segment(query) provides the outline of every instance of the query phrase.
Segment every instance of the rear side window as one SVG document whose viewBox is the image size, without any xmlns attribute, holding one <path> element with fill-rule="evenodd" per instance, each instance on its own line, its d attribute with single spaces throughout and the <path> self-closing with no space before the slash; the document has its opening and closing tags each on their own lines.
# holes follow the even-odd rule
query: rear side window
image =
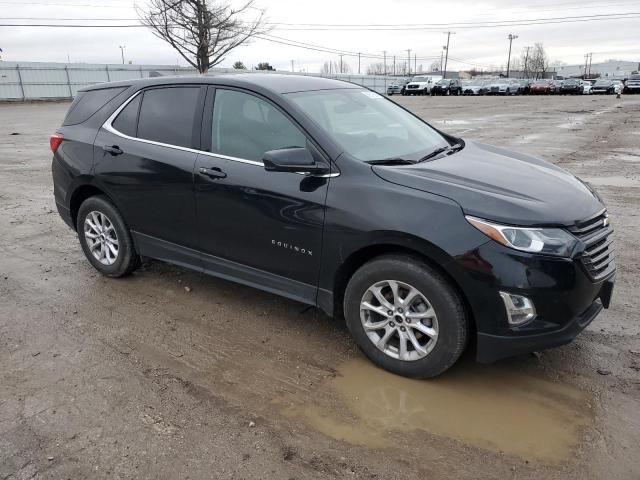
<svg viewBox="0 0 640 480">
<path fill-rule="evenodd" d="M 142 96 L 143 95 L 137 95 L 134 99 L 130 101 L 122 111 L 118 115 L 112 124 L 115 129 L 124 134 L 132 137 L 136 137 L 137 131 L 138 114 Z"/>
<path fill-rule="evenodd" d="M 92 90 L 78 93 L 68 111 L 62 126 L 74 125 L 83 123 L 115 97 L 124 91 L 128 87 L 118 87 L 116 88 L 108 88 L 96 90 Z"/>
<path fill-rule="evenodd" d="M 137 133 L 137 137 L 167 144 L 185 147 L 191 147 L 194 124 L 198 103 L 200 87 L 172 87 L 154 89 L 145 91 L 140 109 Z"/>
</svg>

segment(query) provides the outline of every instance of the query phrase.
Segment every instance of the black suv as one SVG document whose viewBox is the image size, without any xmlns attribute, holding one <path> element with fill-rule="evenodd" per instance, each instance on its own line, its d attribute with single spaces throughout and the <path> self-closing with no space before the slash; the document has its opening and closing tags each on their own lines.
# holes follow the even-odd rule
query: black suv
<svg viewBox="0 0 640 480">
<path fill-rule="evenodd" d="M 431 96 L 442 95 L 462 95 L 463 91 L 462 83 L 456 79 L 441 79 L 432 87 L 431 92 Z"/>
<path fill-rule="evenodd" d="M 357 344 L 374 363 L 402 375 L 422 378 L 438 375 L 454 364 L 468 344 L 474 344 L 479 362 L 568 343 L 610 302 L 615 269 L 607 214 L 597 193 L 570 173 L 539 159 L 446 135 L 381 95 L 350 83 L 320 78 L 267 74 L 228 75 L 154 79 L 98 85 L 79 92 L 60 128 L 51 138 L 55 200 L 61 216 L 76 232 L 88 261 L 106 276 L 119 277 L 133 272 L 144 255 L 272 292 L 311 305 L 316 305 L 330 315 L 343 316 Z"/>
<path fill-rule="evenodd" d="M 582 80 L 574 79 L 566 79 L 562 84 L 560 88 L 560 94 L 574 94 L 582 95 L 584 88 L 584 84 Z"/>
</svg>

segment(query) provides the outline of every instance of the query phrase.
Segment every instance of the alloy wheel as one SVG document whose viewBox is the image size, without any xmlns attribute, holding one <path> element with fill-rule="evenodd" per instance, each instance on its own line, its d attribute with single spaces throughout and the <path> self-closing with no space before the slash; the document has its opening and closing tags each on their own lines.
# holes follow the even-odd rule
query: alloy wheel
<svg viewBox="0 0 640 480">
<path fill-rule="evenodd" d="M 360 317 L 362 325 L 370 341 L 381 351 L 392 358 L 404 361 L 415 361 L 426 357 L 435 347 L 438 337 L 438 322 L 436 314 L 428 299 L 416 288 L 406 283 L 394 280 L 385 280 L 376 283 L 368 288 L 363 295 L 360 305 Z"/>
<path fill-rule="evenodd" d="M 119 248 L 119 244 L 114 225 L 111 221 L 104 213 L 97 211 L 92 211 L 86 217 L 84 223 L 84 235 L 89 249 L 92 254 L 101 264 L 109 266 L 114 264 L 118 258 Z"/>
</svg>

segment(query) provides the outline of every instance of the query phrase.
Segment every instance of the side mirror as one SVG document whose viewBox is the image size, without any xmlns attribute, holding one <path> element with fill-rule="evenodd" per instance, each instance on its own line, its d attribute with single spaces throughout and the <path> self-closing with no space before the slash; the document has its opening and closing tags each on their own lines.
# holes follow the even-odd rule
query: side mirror
<svg viewBox="0 0 640 480">
<path fill-rule="evenodd" d="M 281 172 L 310 173 L 320 173 L 325 172 L 329 169 L 323 165 L 319 165 L 315 160 L 312 154 L 307 148 L 299 147 L 294 147 L 268 151 L 264 153 L 263 158 L 264 167 L 266 171 Z"/>
</svg>

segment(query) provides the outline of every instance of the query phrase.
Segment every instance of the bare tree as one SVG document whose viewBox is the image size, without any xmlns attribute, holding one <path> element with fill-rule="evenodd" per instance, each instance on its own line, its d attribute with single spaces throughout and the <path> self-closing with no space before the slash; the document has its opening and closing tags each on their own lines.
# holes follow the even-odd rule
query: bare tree
<svg viewBox="0 0 640 480">
<path fill-rule="evenodd" d="M 550 62 L 549 63 L 549 58 L 544 48 L 542 43 L 535 43 L 533 48 L 530 52 L 527 64 L 527 68 L 536 79 L 540 78 L 544 78 L 545 73 L 548 71 Z"/>
<path fill-rule="evenodd" d="M 366 71 L 368 76 L 369 75 L 383 75 L 386 73 L 385 70 L 385 64 L 382 62 L 376 62 L 378 63 L 373 63 L 368 65 Z"/>
<path fill-rule="evenodd" d="M 326 75 L 331 74 L 346 73 L 350 73 L 350 68 L 348 64 L 344 61 L 340 62 L 341 61 L 326 61 L 321 68 L 320 73 Z"/>
<path fill-rule="evenodd" d="M 138 15 L 142 23 L 150 28 L 155 35 L 169 43 L 186 61 L 200 72 L 205 73 L 212 67 L 222 62 L 227 54 L 237 47 L 250 41 L 253 37 L 269 30 L 264 24 L 264 11 L 253 7 L 254 0 L 248 0 L 236 8 L 227 0 L 148 0 L 148 7 L 137 7 Z M 254 10 L 258 13 L 251 19 L 246 18 L 249 10 Z"/>
</svg>

